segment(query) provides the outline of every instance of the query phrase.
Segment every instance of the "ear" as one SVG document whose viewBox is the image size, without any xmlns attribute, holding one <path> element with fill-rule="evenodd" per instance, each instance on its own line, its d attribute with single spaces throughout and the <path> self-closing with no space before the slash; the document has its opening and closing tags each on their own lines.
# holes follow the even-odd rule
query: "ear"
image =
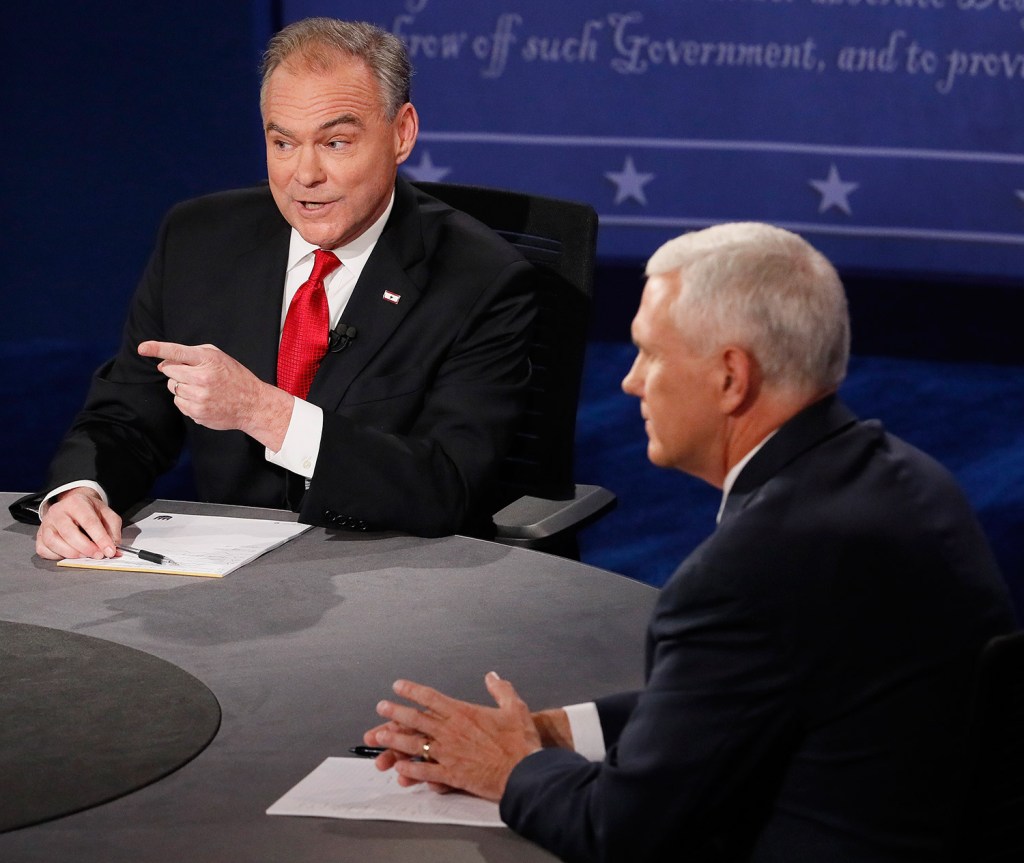
<svg viewBox="0 0 1024 863">
<path fill-rule="evenodd" d="M 758 384 L 758 372 L 756 362 L 746 350 L 735 346 L 728 346 L 720 353 L 719 376 L 719 398 L 721 411 L 727 415 L 732 415 L 744 409 L 756 395 Z"/>
<path fill-rule="evenodd" d="M 392 124 L 395 138 L 395 162 L 396 166 L 401 164 L 407 159 L 415 144 L 418 134 L 418 115 L 413 105 L 408 102 L 401 107 Z"/>
</svg>

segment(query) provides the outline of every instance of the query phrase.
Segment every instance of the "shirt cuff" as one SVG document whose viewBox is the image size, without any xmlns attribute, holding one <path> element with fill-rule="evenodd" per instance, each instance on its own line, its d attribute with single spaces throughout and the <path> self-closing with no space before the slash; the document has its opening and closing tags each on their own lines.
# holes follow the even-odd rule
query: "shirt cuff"
<svg viewBox="0 0 1024 863">
<path fill-rule="evenodd" d="M 46 494 L 40 504 L 38 512 L 40 519 L 44 516 L 53 499 L 65 491 L 75 488 L 83 487 L 95 490 L 100 496 L 105 505 L 109 505 L 109 500 L 107 495 L 103 488 L 96 482 L 84 480 L 80 480 L 64 484 L 52 490 Z"/>
<path fill-rule="evenodd" d="M 603 761 L 606 753 L 604 737 L 596 704 L 592 702 L 588 702 L 564 707 L 572 735 L 574 751 L 591 761 Z"/>
<path fill-rule="evenodd" d="M 267 461 L 284 468 L 307 479 L 311 479 L 315 470 L 323 430 L 323 412 L 319 407 L 296 397 L 293 404 L 293 408 L 288 428 L 280 450 L 276 453 L 268 449 L 264 450 Z"/>
</svg>

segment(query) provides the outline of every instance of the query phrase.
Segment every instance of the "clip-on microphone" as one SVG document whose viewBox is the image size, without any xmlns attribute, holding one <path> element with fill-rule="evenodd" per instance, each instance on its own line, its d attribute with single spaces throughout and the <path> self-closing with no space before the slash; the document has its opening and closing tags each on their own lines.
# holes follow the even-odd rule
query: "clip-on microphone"
<svg viewBox="0 0 1024 863">
<path fill-rule="evenodd" d="M 357 328 L 340 321 L 336 328 L 329 331 L 329 338 L 328 351 L 332 353 L 339 353 L 345 349 L 357 336 Z"/>
</svg>

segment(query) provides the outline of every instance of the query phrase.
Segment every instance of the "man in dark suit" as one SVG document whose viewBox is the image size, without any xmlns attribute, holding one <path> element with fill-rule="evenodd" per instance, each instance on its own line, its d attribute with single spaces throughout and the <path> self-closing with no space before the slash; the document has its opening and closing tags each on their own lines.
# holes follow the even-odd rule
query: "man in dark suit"
<svg viewBox="0 0 1024 863">
<path fill-rule="evenodd" d="M 623 388 L 640 399 L 652 463 L 685 471 L 724 489 L 719 528 L 676 571 L 660 596 L 649 626 L 645 689 L 532 715 L 509 683 L 490 673 L 484 681 L 498 707 L 474 706 L 410 681 L 397 681 L 394 691 L 418 707 L 384 700 L 377 710 L 387 721 L 366 733 L 367 744 L 388 747 L 377 766 L 397 769 L 402 784 L 424 781 L 498 800 L 507 825 L 567 860 L 808 861 L 931 861 L 944 859 L 944 838 L 956 810 L 958 769 L 973 665 L 985 641 L 1014 627 L 1008 595 L 978 524 L 951 476 L 932 459 L 885 432 L 877 421 L 859 422 L 834 394 L 846 369 L 849 335 L 844 291 L 829 262 L 794 234 L 764 225 L 738 223 L 682 236 L 662 247 L 648 263 L 648 280 L 632 330 L 638 353 Z"/>
<path fill-rule="evenodd" d="M 115 556 L 123 511 L 147 493 L 154 479 L 173 464 L 187 439 L 202 500 L 297 509 L 307 523 L 361 529 L 398 529 L 422 535 L 487 531 L 495 469 L 509 445 L 529 375 L 527 344 L 534 313 L 533 269 L 514 249 L 483 226 L 409 186 L 396 172 L 415 144 L 419 119 L 408 97 L 411 68 L 401 41 L 375 26 L 309 18 L 284 29 L 272 39 L 265 57 L 261 104 L 266 138 L 269 186 L 208 196 L 179 206 L 170 212 L 132 304 L 119 354 L 96 374 L 87 401 L 51 465 L 36 551 L 45 558 Z M 281 362 L 311 330 L 321 343 L 312 356 L 295 359 L 307 381 L 285 384 Z M 294 315 L 313 315 L 317 323 L 294 326 Z"/>
</svg>

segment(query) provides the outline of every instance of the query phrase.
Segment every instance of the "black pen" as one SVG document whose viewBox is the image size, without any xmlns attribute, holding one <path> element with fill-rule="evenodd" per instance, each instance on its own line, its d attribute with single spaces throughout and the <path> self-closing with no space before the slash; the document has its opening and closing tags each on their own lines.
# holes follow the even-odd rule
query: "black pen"
<svg viewBox="0 0 1024 863">
<path fill-rule="evenodd" d="M 367 758 L 374 758 L 387 751 L 387 748 L 374 747 L 359 745 L 357 746 L 349 747 L 349 752 L 357 756 Z"/>
<path fill-rule="evenodd" d="M 161 565 L 176 565 L 171 559 L 158 553 L 134 548 L 130 546 L 122 545 L 117 545 L 116 548 L 120 551 L 135 555 L 145 561 Z"/>
</svg>

